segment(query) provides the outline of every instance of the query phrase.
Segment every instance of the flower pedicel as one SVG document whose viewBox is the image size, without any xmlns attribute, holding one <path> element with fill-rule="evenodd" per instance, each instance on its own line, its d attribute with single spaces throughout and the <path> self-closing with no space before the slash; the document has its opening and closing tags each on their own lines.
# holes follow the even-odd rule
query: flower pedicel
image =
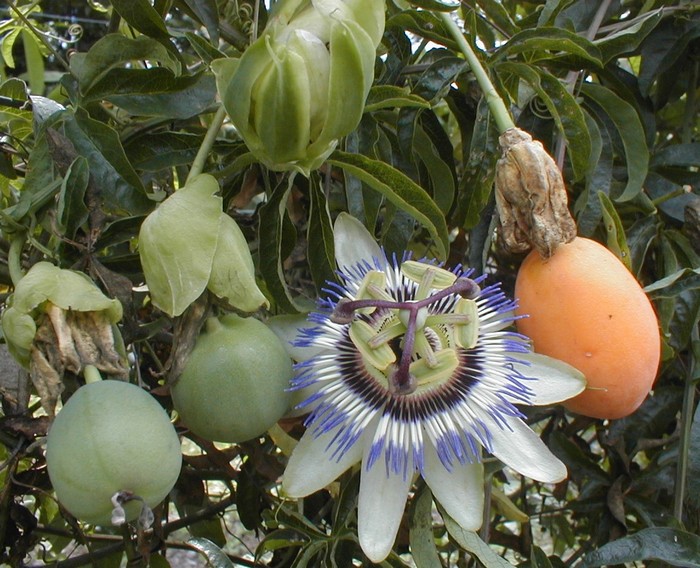
<svg viewBox="0 0 700 568">
<path fill-rule="evenodd" d="M 391 551 L 414 475 L 421 474 L 445 512 L 467 530 L 477 530 L 482 522 L 484 498 L 482 448 L 522 474 L 542 482 L 556 482 L 566 478 L 566 468 L 525 423 L 516 405 L 545 405 L 561 401 L 580 393 L 586 385 L 583 376 L 571 366 L 533 353 L 526 338 L 505 328 L 513 322 L 516 303 L 506 298 L 497 284 L 481 288 L 482 278 L 472 280 L 462 267 L 449 271 L 426 262 L 388 260 L 366 229 L 348 214 L 340 214 L 334 230 L 341 285 L 332 284 L 320 310 L 309 315 L 309 327 L 301 329 L 294 345 L 312 352 L 312 357 L 298 363 L 292 389 L 310 393 L 300 407 L 310 412 L 306 421 L 307 430 L 291 455 L 282 483 L 286 496 L 299 499 L 321 489 L 353 465 L 362 462 L 358 512 L 359 544 L 373 562 L 382 561 Z"/>
</svg>

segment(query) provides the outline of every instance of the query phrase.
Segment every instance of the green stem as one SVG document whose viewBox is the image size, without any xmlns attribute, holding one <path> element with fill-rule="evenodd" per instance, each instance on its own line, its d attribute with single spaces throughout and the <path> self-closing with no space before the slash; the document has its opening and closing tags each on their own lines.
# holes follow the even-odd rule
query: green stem
<svg viewBox="0 0 700 568">
<path fill-rule="evenodd" d="M 498 93 L 495 88 L 482 64 L 469 44 L 466 40 L 462 31 L 449 13 L 443 12 L 436 13 L 443 21 L 445 25 L 462 52 L 486 98 L 487 103 L 501 134 L 510 129 L 515 127 L 513 120 L 503 100 Z"/>
<path fill-rule="evenodd" d="M 652 203 L 657 207 L 661 204 L 672 199 L 680 196 L 685 195 L 690 193 L 690 189 L 685 187 L 681 187 L 674 190 L 653 200 Z"/>
<path fill-rule="evenodd" d="M 220 105 L 210 125 L 194 160 L 186 180 L 187 184 L 198 175 L 202 173 L 205 164 L 208 156 L 212 148 L 226 116 L 226 111 L 223 105 Z"/>
<path fill-rule="evenodd" d="M 83 370 L 83 374 L 86 384 L 94 383 L 103 379 L 98 369 L 93 365 L 86 365 Z"/>
<path fill-rule="evenodd" d="M 21 266 L 21 255 L 24 244 L 26 241 L 26 236 L 22 233 L 15 236 L 10 243 L 7 260 L 10 277 L 14 286 L 17 285 L 24 275 L 24 272 Z"/>
<path fill-rule="evenodd" d="M 674 516 L 681 524 L 683 521 L 683 509 L 685 500 L 692 426 L 694 416 L 693 411 L 695 399 L 695 391 L 700 370 L 697 366 L 700 359 L 700 334 L 696 325 L 693 332 L 691 342 L 692 346 L 690 363 L 685 385 L 683 403 L 681 414 L 681 432 L 679 444 L 679 452 L 674 495 Z"/>
</svg>

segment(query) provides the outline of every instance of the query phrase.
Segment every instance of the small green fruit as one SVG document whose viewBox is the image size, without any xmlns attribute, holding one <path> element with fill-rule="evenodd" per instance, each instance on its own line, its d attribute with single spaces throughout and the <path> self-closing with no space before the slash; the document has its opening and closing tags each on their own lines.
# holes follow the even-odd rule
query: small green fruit
<svg viewBox="0 0 700 568">
<path fill-rule="evenodd" d="M 46 457 L 48 472 L 58 499 L 67 510 L 76 517 L 89 523 L 110 525 L 113 506 L 111 499 L 116 492 L 127 491 L 138 496 L 151 508 L 160 503 L 172 489 L 180 473 L 182 457 L 179 438 L 167 414 L 154 398 L 144 390 L 132 384 L 115 380 L 105 380 L 88 384 L 78 389 L 59 412 L 49 431 L 46 447 Z M 135 520 L 141 509 L 141 503 L 135 501 L 125 504 L 127 520 Z"/>
<path fill-rule="evenodd" d="M 173 404 L 186 426 L 199 436 L 212 441 L 227 442 L 241 442 L 262 435 L 284 415 L 288 408 L 290 397 L 286 390 L 293 374 L 291 360 L 280 340 L 265 324 L 253 318 L 242 318 L 232 313 L 219 318 L 209 318 L 205 332 L 200 335 L 181 376 L 172 388 Z"/>
</svg>

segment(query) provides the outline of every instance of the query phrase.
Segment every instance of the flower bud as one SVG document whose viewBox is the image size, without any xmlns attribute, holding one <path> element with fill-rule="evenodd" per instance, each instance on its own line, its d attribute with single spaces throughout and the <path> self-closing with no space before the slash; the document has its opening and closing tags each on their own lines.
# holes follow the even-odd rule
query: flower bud
<svg viewBox="0 0 700 568">
<path fill-rule="evenodd" d="M 511 128 L 502 134 L 499 139 L 503 154 L 497 164 L 495 182 L 496 199 L 499 215 L 499 235 L 506 249 L 514 253 L 526 252 L 535 247 L 543 258 L 551 256 L 558 245 L 569 242 L 576 236 L 576 225 L 568 209 L 568 199 L 562 176 L 555 162 L 538 141 L 534 141 L 528 133 L 516 128 Z"/>
<path fill-rule="evenodd" d="M 366 98 L 372 83 L 376 48 L 384 30 L 384 2 L 379 0 L 287 0 L 277 4 L 267 27 L 259 38 L 238 59 L 222 59 L 214 61 L 212 66 L 217 77 L 218 92 L 233 123 L 252 153 L 270 169 L 281 171 L 295 170 L 306 174 L 319 167 L 336 147 L 339 139 L 355 129 L 361 118 Z"/>
</svg>

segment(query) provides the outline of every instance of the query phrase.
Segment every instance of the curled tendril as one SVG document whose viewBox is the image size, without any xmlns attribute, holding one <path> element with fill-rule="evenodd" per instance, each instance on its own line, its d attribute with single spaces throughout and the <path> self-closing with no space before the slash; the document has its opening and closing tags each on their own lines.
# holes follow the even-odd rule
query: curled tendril
<svg viewBox="0 0 700 568">
<path fill-rule="evenodd" d="M 551 113 L 541 97 L 537 96 L 530 99 L 529 106 L 532 112 L 539 118 L 547 120 L 547 119 L 551 119 Z"/>
<path fill-rule="evenodd" d="M 84 31 L 83 27 L 79 24 L 75 23 L 69 26 L 67 30 L 67 34 L 70 40 L 65 40 L 71 43 L 76 42 L 82 38 Z"/>
</svg>

